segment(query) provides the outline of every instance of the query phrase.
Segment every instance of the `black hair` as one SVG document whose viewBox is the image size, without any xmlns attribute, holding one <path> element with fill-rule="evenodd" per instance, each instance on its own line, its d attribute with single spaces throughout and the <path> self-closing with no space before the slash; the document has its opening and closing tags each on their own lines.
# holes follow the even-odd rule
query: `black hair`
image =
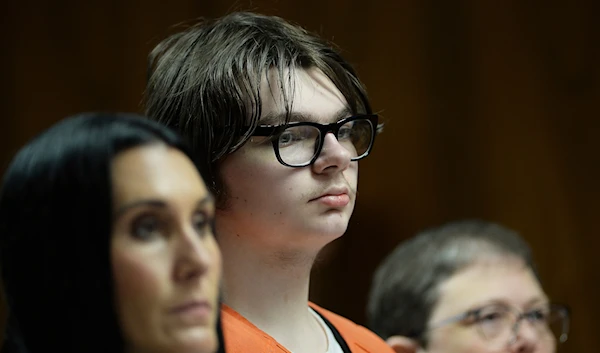
<svg viewBox="0 0 600 353">
<path fill-rule="evenodd" d="M 109 251 L 112 220 L 111 163 L 115 155 L 127 149 L 146 144 L 161 143 L 176 148 L 190 156 L 180 137 L 168 128 L 144 118 L 129 114 L 86 113 L 65 119 L 36 137 L 16 154 L 5 175 L 0 193 L 0 263 L 9 312 L 6 340 L 2 352 L 60 352 L 64 353 L 123 352 L 124 346 L 113 301 L 113 285 Z"/>
</svg>

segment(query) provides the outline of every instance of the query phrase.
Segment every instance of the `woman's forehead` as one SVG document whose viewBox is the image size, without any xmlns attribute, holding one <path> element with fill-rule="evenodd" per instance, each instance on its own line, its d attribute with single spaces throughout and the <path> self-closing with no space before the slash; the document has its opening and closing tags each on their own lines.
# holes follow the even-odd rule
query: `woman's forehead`
<svg viewBox="0 0 600 353">
<path fill-rule="evenodd" d="M 515 258 L 490 257 L 490 258 L 477 261 L 459 271 L 442 283 L 438 289 L 438 299 L 436 307 L 432 314 L 432 318 L 437 315 L 445 317 L 459 313 L 490 302 L 498 302 L 517 307 L 522 308 L 534 301 L 548 300 L 531 268 L 522 260 Z"/>
</svg>

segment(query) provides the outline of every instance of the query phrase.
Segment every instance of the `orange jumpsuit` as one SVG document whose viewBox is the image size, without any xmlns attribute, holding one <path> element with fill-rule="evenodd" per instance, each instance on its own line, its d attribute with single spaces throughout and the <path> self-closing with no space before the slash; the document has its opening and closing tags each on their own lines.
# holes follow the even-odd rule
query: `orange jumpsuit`
<svg viewBox="0 0 600 353">
<path fill-rule="evenodd" d="M 221 316 L 226 352 L 229 353 L 292 353 L 274 339 L 254 325 L 234 310 L 223 303 L 222 307 Z M 394 351 L 380 338 L 366 328 L 356 324 L 351 321 L 318 306 L 313 303 L 309 303 L 310 307 L 316 311 L 324 320 L 332 330 L 344 352 L 361 353 L 394 353 Z"/>
</svg>

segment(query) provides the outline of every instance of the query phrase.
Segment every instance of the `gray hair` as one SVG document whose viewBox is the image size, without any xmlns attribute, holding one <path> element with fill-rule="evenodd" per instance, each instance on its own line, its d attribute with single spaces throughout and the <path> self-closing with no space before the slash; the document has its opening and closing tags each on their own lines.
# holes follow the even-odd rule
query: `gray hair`
<svg viewBox="0 0 600 353">
<path fill-rule="evenodd" d="M 447 224 L 441 227 L 429 229 L 402 243 L 381 263 L 375 273 L 370 292 L 367 312 L 369 325 L 372 330 L 384 339 L 394 335 L 398 335 L 419 339 L 422 344 L 426 344 L 423 336 L 433 309 L 439 298 L 439 286 L 462 269 L 484 258 L 491 256 L 514 257 L 522 260 L 537 275 L 529 245 L 515 232 L 500 225 L 479 220 L 466 220 Z"/>
</svg>

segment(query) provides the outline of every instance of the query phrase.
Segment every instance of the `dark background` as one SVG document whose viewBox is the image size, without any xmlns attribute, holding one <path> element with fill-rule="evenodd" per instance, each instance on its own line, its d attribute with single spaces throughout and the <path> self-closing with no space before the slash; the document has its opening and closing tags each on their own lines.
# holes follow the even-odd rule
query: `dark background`
<svg viewBox="0 0 600 353">
<path fill-rule="evenodd" d="M 562 352 L 599 352 L 598 328 L 600 317 L 600 261 L 597 229 L 600 193 L 599 123 L 600 83 L 600 1 L 465 1 L 401 0 L 207 1 L 178 0 L 84 1 L 5 1 L 2 5 L 2 50 L 0 66 L 2 82 L 0 129 L 0 173 L 4 170 L 12 154 L 31 137 L 67 115 L 90 110 L 140 111 L 147 52 L 178 23 L 201 16 L 214 17 L 235 10 L 250 10 L 279 15 L 333 40 L 357 69 L 367 87 L 374 107 L 386 120 L 385 133 L 378 137 L 373 155 L 361 162 L 360 195 L 348 233 L 330 246 L 314 272 L 311 299 L 362 324 L 371 273 L 379 262 L 398 242 L 427 227 L 456 219 L 477 217 L 500 222 L 521 232 L 533 247 L 547 291 L 553 299 L 573 306 L 572 334 Z"/>
</svg>

